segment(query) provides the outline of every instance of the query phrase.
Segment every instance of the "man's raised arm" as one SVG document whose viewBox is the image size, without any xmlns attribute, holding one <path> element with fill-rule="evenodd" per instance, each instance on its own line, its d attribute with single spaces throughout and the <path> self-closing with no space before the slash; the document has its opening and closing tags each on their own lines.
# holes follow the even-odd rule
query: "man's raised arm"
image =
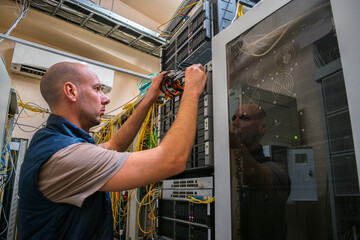
<svg viewBox="0 0 360 240">
<path fill-rule="evenodd" d="M 167 72 L 163 72 L 153 78 L 150 86 L 148 91 L 142 101 L 129 118 L 124 124 L 118 131 L 111 140 L 102 144 L 103 147 L 109 150 L 115 150 L 120 152 L 124 152 L 130 145 L 134 139 L 142 124 L 151 106 L 156 100 L 159 94 L 159 87 L 163 79 L 163 75 Z"/>
<path fill-rule="evenodd" d="M 179 111 L 173 124 L 159 146 L 155 148 L 143 151 L 131 153 L 129 157 L 123 166 L 100 190 L 103 191 L 118 191 L 140 187 L 153 182 L 159 181 L 182 172 L 185 168 L 187 160 L 194 142 L 196 131 L 198 108 L 198 99 L 204 89 L 207 79 L 206 75 L 201 65 L 197 64 L 187 68 L 185 74 L 185 86 L 180 105 Z"/>
</svg>

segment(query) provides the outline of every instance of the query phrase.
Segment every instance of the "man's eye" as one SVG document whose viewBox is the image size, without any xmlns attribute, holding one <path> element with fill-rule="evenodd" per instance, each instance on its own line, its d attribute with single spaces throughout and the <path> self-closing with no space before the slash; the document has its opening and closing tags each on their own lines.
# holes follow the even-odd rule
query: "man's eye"
<svg viewBox="0 0 360 240">
<path fill-rule="evenodd" d="M 247 117 L 249 116 L 244 115 L 240 116 L 240 119 L 243 120 L 249 120 L 251 118 Z"/>
</svg>

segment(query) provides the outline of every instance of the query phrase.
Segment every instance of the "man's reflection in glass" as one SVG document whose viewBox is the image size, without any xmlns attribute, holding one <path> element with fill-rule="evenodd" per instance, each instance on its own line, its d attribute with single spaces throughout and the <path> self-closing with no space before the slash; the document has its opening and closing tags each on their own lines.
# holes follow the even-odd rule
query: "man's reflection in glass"
<svg viewBox="0 0 360 240">
<path fill-rule="evenodd" d="M 265 122 L 266 114 L 261 108 L 254 104 L 244 104 L 238 108 L 232 118 L 232 123 L 230 137 L 230 144 L 235 156 L 237 168 L 242 174 L 238 174 L 238 182 L 242 196 L 241 211 L 242 233 L 243 239 L 272 239 L 281 240 L 286 239 L 287 228 L 285 217 L 285 204 L 290 192 L 290 180 L 283 166 L 269 158 L 264 156 L 263 149 L 261 141 L 266 131 L 266 126 Z"/>
</svg>

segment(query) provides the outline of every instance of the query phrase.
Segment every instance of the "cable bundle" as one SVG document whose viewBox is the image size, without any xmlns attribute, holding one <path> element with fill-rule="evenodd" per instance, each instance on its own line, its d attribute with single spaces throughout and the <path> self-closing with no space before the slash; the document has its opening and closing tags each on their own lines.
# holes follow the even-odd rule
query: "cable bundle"
<svg viewBox="0 0 360 240">
<path fill-rule="evenodd" d="M 187 199 L 186 200 L 193 203 L 198 204 L 209 204 L 215 201 L 215 196 L 210 199 L 206 200 L 201 200 L 203 199 L 196 196 L 189 196 L 185 198 Z"/>
<path fill-rule="evenodd" d="M 185 10 L 197 4 L 200 1 L 197 1 L 193 3 L 183 7 L 179 8 L 175 14 L 175 16 L 166 22 L 157 27 L 158 31 L 161 32 L 160 36 L 167 37 L 171 37 L 172 35 L 172 33 L 167 31 L 163 31 L 159 28 L 165 25 L 169 23 L 174 19 L 179 16 L 181 18 L 185 20 L 186 20 L 190 17 L 187 15 L 182 13 L 185 11 Z"/>
<path fill-rule="evenodd" d="M 19 9 L 20 14 L 16 20 L 13 24 L 4 34 L 4 35 L 9 36 L 12 31 L 22 19 L 26 16 L 27 12 L 30 7 L 30 0 L 19 0 L 15 1 L 18 11 Z M 0 39 L 0 42 L 4 41 L 2 40 L 4 39 Z"/>
<path fill-rule="evenodd" d="M 177 95 L 182 92 L 183 92 L 184 88 L 185 81 L 184 80 L 185 75 L 185 71 L 180 70 L 178 71 L 169 71 L 163 75 L 163 80 L 160 86 L 160 90 L 164 93 L 166 97 L 171 98 Z"/>
</svg>

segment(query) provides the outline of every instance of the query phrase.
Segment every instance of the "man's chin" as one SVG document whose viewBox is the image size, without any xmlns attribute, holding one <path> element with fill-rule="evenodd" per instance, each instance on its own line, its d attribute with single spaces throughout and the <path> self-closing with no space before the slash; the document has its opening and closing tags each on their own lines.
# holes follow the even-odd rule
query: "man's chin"
<svg viewBox="0 0 360 240">
<path fill-rule="evenodd" d="M 101 117 L 100 117 L 96 119 L 96 125 L 99 125 L 102 121 Z"/>
</svg>

